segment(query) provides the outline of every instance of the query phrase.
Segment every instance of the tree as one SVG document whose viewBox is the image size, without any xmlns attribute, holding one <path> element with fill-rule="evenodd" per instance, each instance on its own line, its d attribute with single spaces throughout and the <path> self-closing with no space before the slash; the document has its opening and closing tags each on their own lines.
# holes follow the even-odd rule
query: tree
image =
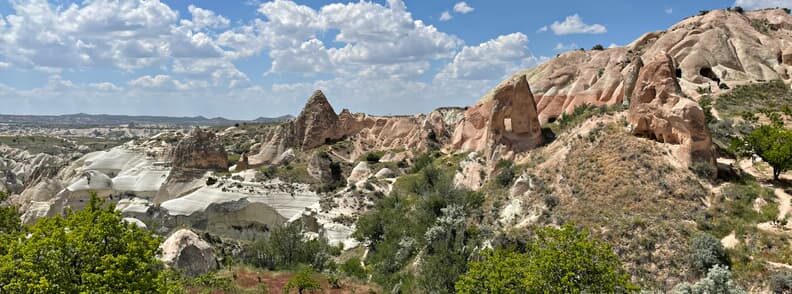
<svg viewBox="0 0 792 294">
<path fill-rule="evenodd" d="M 602 44 L 597 44 L 593 46 L 591 50 L 596 51 L 601 51 L 605 49 Z"/>
<path fill-rule="evenodd" d="M 773 124 L 761 126 L 750 133 L 741 141 L 737 141 L 738 151 L 742 151 L 742 153 L 754 153 L 773 168 L 773 179 L 778 180 L 783 172 L 792 169 L 792 130 L 784 128 L 782 124 L 776 121 Z"/>
<path fill-rule="evenodd" d="M 318 280 L 313 277 L 315 273 L 311 269 L 307 267 L 301 270 L 292 277 L 288 281 L 284 287 L 284 292 L 288 293 L 292 290 L 296 290 L 298 294 L 302 294 L 308 291 L 319 290 L 321 286 Z"/>
<path fill-rule="evenodd" d="M 17 207 L 10 205 L 4 205 L 3 203 L 7 198 L 7 193 L 0 191 L 0 236 L 3 236 L 5 234 L 10 234 L 15 233 L 20 231 L 22 227 L 21 228 L 20 216 Z"/>
<path fill-rule="evenodd" d="M 706 277 L 705 277 L 693 284 L 683 283 L 678 285 L 673 289 L 673 293 L 680 294 L 706 294 L 711 293 L 734 294 L 742 294 L 746 292 L 732 281 L 731 277 L 731 273 L 727 267 L 719 265 L 716 265 L 709 270 Z"/>
<path fill-rule="evenodd" d="M 548 227 L 537 230 L 534 238 L 527 246 L 527 251 L 523 254 L 503 252 L 485 253 L 486 257 L 483 262 L 473 262 L 468 272 L 459 279 L 456 285 L 459 293 L 508 293 L 515 292 L 538 293 L 578 293 L 582 292 L 597 293 L 630 292 L 638 289 L 629 282 L 630 277 L 623 269 L 619 260 L 609 245 L 592 239 L 587 231 L 576 229 L 569 224 L 557 229 Z"/>
<path fill-rule="evenodd" d="M 171 279 L 171 274 L 156 257 L 160 240 L 149 232 L 123 221 L 120 213 L 115 211 L 114 205 L 106 205 L 93 195 L 86 208 L 78 212 L 70 213 L 65 217 L 41 218 L 36 224 L 26 229 L 27 237 L 8 240 L 7 251 L 0 259 L 0 288 L 10 293 L 86 293 L 171 292 L 177 285 Z"/>
</svg>

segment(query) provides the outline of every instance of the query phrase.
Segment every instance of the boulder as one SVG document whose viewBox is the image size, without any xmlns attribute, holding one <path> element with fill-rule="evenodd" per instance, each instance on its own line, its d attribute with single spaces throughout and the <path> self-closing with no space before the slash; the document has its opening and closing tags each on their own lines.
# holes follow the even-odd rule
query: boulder
<svg viewBox="0 0 792 294">
<path fill-rule="evenodd" d="M 715 170 L 715 154 L 712 142 L 705 120 L 703 111 L 695 101 L 684 97 L 675 74 L 675 65 L 670 55 L 660 54 L 646 64 L 641 70 L 636 82 L 628 115 L 628 119 L 632 126 L 632 134 L 653 139 L 663 143 L 680 145 L 677 156 L 690 167 L 695 163 L 705 164 L 710 169 Z"/>
<path fill-rule="evenodd" d="M 209 169 L 214 170 L 226 171 L 228 167 L 228 157 L 226 151 L 221 143 L 212 132 L 197 128 L 184 138 L 178 143 L 173 151 L 173 169 L 198 169 L 205 170 Z"/>
<path fill-rule="evenodd" d="M 392 178 L 396 176 L 396 173 L 392 170 L 388 168 L 383 168 L 379 170 L 374 176 L 379 179 Z"/>
<path fill-rule="evenodd" d="M 347 180 L 348 184 L 354 184 L 366 179 L 371 173 L 370 169 L 365 161 L 359 163 L 354 167 L 349 176 Z"/>
<path fill-rule="evenodd" d="M 203 240 L 195 233 L 188 229 L 181 229 L 171 234 L 161 245 L 162 255 L 160 258 L 164 263 L 180 271 L 189 276 L 193 277 L 204 274 L 217 269 L 218 264 L 211 245 L 207 242 Z"/>
<path fill-rule="evenodd" d="M 497 151 L 501 155 L 524 152 L 540 145 L 543 141 L 536 105 L 525 75 L 515 79 L 506 81 L 499 86 L 489 95 L 467 110 L 457 126 L 451 144 L 451 148 L 460 151 L 477 151 L 491 159 Z"/>
</svg>

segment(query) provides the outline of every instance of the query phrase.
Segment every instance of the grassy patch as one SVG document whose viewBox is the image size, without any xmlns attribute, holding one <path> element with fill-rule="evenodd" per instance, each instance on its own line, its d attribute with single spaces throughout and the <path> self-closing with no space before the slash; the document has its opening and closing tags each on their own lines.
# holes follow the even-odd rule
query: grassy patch
<svg viewBox="0 0 792 294">
<path fill-rule="evenodd" d="M 731 91 L 719 97 L 715 106 L 722 118 L 731 118 L 743 116 L 744 113 L 753 115 L 770 111 L 776 111 L 792 104 L 792 90 L 781 80 L 738 86 Z"/>
</svg>

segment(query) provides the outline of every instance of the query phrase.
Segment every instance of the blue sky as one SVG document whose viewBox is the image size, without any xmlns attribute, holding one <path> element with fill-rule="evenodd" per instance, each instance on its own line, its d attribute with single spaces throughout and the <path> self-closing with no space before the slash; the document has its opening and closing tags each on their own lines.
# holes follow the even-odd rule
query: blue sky
<svg viewBox="0 0 792 294">
<path fill-rule="evenodd" d="M 297 113 L 313 90 L 322 88 L 338 111 L 343 108 L 377 114 L 398 114 L 427 112 L 436 107 L 469 105 L 513 71 L 536 65 L 564 51 L 601 44 L 605 46 L 623 46 L 648 31 L 662 30 L 703 9 L 716 9 L 739 5 L 749 9 L 768 7 L 792 7 L 792 0 L 610 1 L 505 1 L 387 0 L 357 2 L 322 1 L 108 0 L 73 1 L 53 0 L 0 0 L 0 113 L 30 114 L 99 113 L 192 116 L 199 115 L 246 119 Z"/>
</svg>

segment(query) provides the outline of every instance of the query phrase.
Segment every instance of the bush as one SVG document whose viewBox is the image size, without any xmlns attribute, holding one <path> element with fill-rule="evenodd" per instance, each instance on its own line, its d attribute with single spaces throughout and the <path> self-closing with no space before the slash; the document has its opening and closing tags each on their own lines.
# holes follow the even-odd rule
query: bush
<svg viewBox="0 0 792 294">
<path fill-rule="evenodd" d="M 605 49 L 602 44 L 597 44 L 593 46 L 591 50 L 596 51 L 601 51 Z"/>
<path fill-rule="evenodd" d="M 731 8 L 728 10 L 742 14 L 744 13 L 744 9 L 740 6 L 736 6 Z"/>
<path fill-rule="evenodd" d="M 348 276 L 362 280 L 366 279 L 367 275 L 366 271 L 361 264 L 361 260 L 357 258 L 351 258 L 339 266 L 341 271 Z"/>
<path fill-rule="evenodd" d="M 717 265 L 708 271 L 706 277 L 705 277 L 693 284 L 683 283 L 678 285 L 673 289 L 673 293 L 680 294 L 708 294 L 712 293 L 731 294 L 741 294 L 746 292 L 731 279 L 731 273 L 727 267 Z"/>
<path fill-rule="evenodd" d="M 784 11 L 788 14 L 790 14 L 792 11 L 790 8 L 783 8 Z"/>
<path fill-rule="evenodd" d="M 384 151 L 378 151 L 374 152 L 370 152 L 365 155 L 365 160 L 369 163 L 378 163 L 385 153 Z"/>
<path fill-rule="evenodd" d="M 711 11 L 707 10 L 700 10 L 698 14 L 699 16 L 703 16 L 709 13 Z"/>
<path fill-rule="evenodd" d="M 497 163 L 497 169 L 500 171 L 496 177 L 496 182 L 499 186 L 504 187 L 508 187 L 513 181 L 516 176 L 516 171 L 514 167 L 513 162 L 505 160 L 502 160 Z"/>
<path fill-rule="evenodd" d="M 5 234 L 12 234 L 20 232 L 22 228 L 19 212 L 17 207 L 3 204 L 3 203 L 7 198 L 7 193 L 0 191 L 0 239 L 5 239 Z M 4 253 L 2 247 L 4 246 L 0 245 L 0 254 Z"/>
<path fill-rule="evenodd" d="M 771 275 L 769 283 L 770 285 L 770 290 L 776 293 L 792 293 L 792 272 L 785 271 L 783 272 L 778 272 Z"/>
<path fill-rule="evenodd" d="M 745 137 L 744 142 L 745 151 L 753 153 L 760 157 L 773 168 L 773 179 L 778 181 L 782 172 L 792 169 L 792 130 L 784 128 L 783 125 L 777 122 L 770 125 L 764 125 L 756 129 Z"/>
<path fill-rule="evenodd" d="M 309 291 L 318 290 L 322 288 L 318 280 L 314 278 L 315 274 L 310 268 L 303 268 L 291 278 L 289 279 L 284 287 L 284 293 L 290 293 L 292 289 L 301 294 L 306 292 L 304 291 Z"/>
<path fill-rule="evenodd" d="M 692 238 L 690 246 L 690 255 L 689 260 L 693 269 L 703 274 L 708 272 L 713 267 L 717 265 L 727 265 L 728 261 L 724 247 L 718 239 L 711 235 L 704 233 L 702 233 Z"/>
<path fill-rule="evenodd" d="M 536 232 L 535 238 L 527 245 L 527 252 L 523 254 L 507 251 L 484 251 L 484 260 L 471 262 L 469 271 L 459 278 L 456 284 L 456 290 L 460 293 L 608 293 L 616 293 L 636 291 L 636 287 L 630 283 L 630 277 L 624 270 L 619 259 L 608 244 L 593 239 L 586 230 L 578 230 L 570 225 L 566 225 L 559 229 L 548 227 L 540 229 Z"/>
<path fill-rule="evenodd" d="M 252 265 L 273 270 L 278 269 L 286 269 L 293 268 L 302 264 L 309 265 L 318 271 L 333 267 L 331 256 L 340 254 L 340 250 L 327 244 L 326 240 L 319 238 L 307 241 L 302 233 L 302 227 L 297 223 L 291 223 L 280 228 L 276 228 L 271 231 L 269 236 L 266 240 L 258 241 L 248 246 L 243 253 L 243 260 Z"/>
</svg>

